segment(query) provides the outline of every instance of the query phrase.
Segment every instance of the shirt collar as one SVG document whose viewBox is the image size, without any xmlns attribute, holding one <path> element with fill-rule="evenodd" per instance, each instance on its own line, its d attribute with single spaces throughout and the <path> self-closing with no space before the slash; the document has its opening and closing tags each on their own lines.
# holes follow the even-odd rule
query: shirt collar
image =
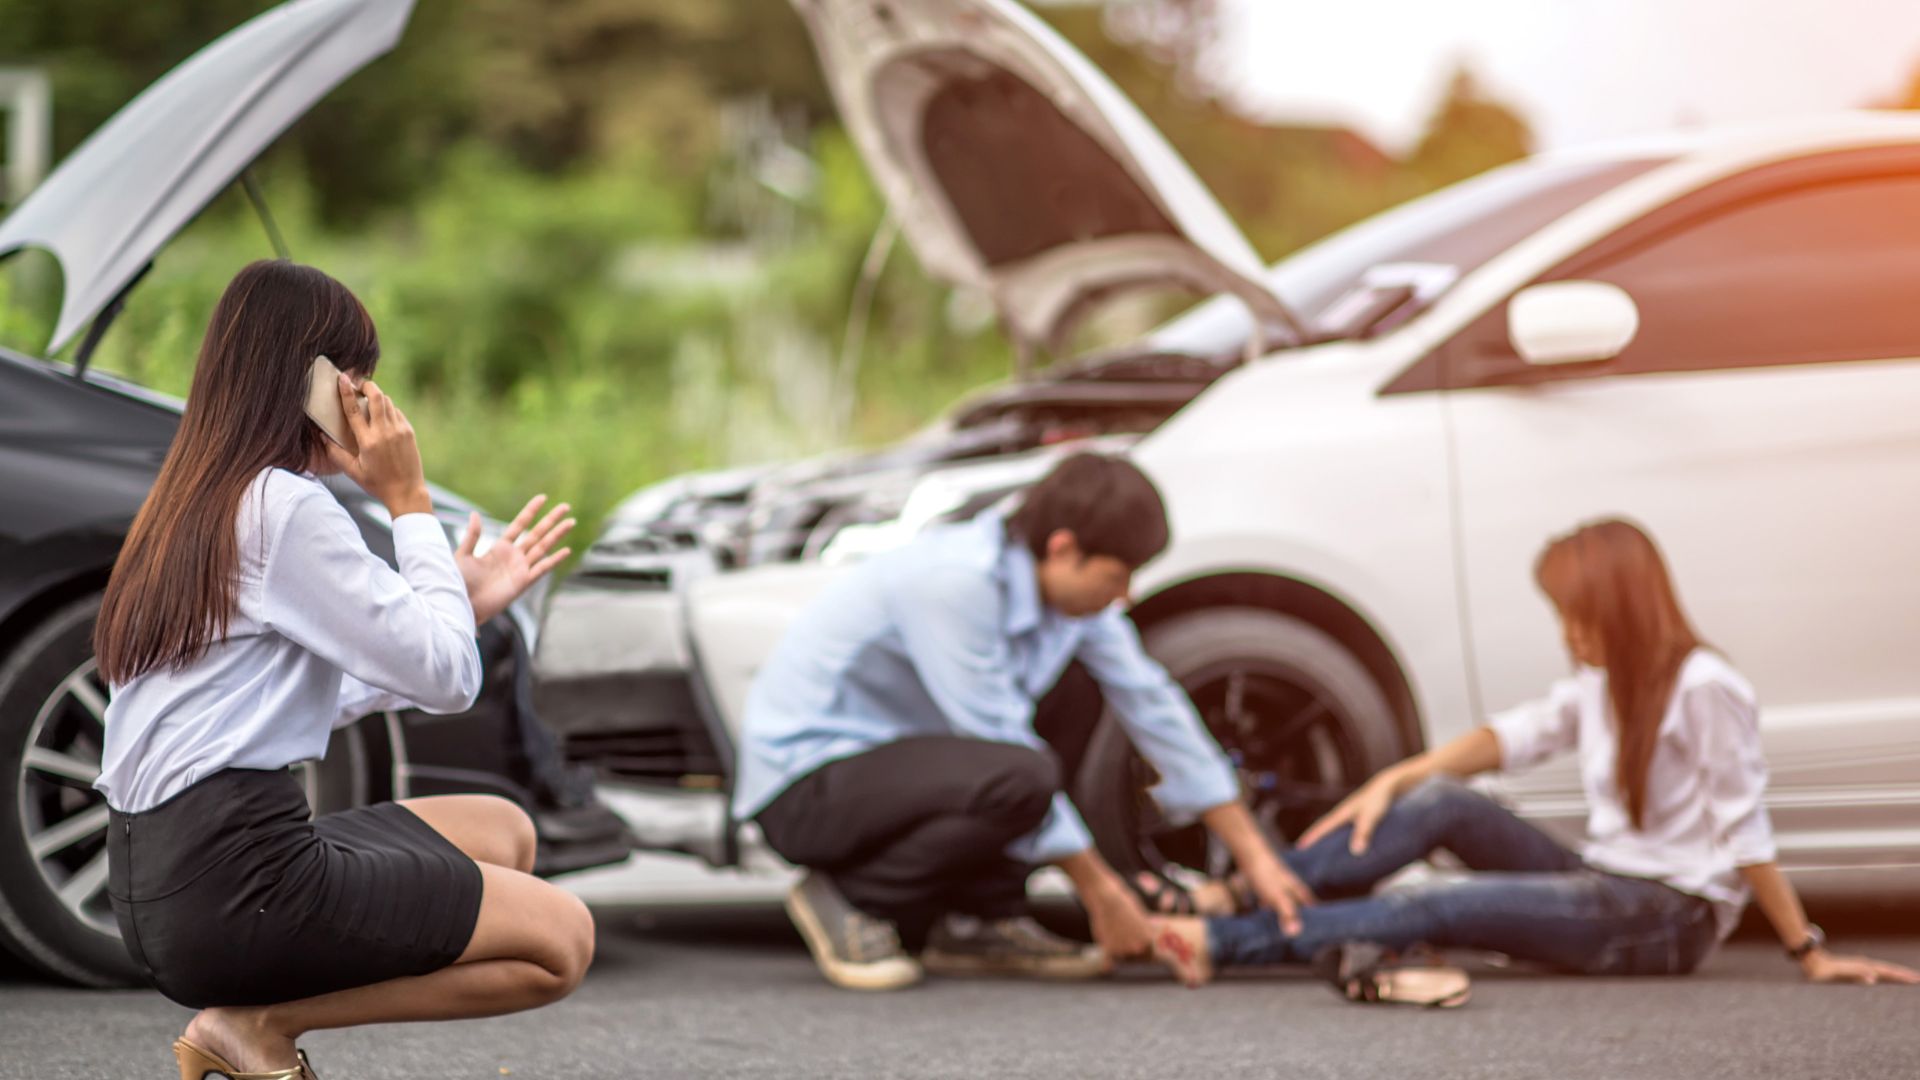
<svg viewBox="0 0 1920 1080">
<path fill-rule="evenodd" d="M 1034 557 L 1025 543 L 1008 535 L 1004 518 L 997 514 L 981 514 L 981 528 L 989 532 L 1001 549 L 996 571 L 1003 584 L 1005 601 L 1003 629 L 1011 637 L 1031 631 L 1040 625 L 1043 613 L 1038 589 Z"/>
</svg>

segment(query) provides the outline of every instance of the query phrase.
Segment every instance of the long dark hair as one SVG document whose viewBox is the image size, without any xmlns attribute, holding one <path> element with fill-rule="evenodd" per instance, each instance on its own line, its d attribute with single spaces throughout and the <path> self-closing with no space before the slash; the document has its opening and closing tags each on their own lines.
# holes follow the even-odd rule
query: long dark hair
<svg viewBox="0 0 1920 1080">
<path fill-rule="evenodd" d="M 1596 636 L 1619 736 L 1615 781 L 1625 797 L 1633 828 L 1643 828 L 1647 777 L 1664 714 L 1685 659 L 1702 644 L 1680 605 L 1664 560 L 1651 538 L 1638 526 L 1616 518 L 1591 523 L 1551 542 L 1536 560 L 1535 579 L 1565 620 Z"/>
<path fill-rule="evenodd" d="M 346 287 L 318 270 L 280 259 L 249 264 L 228 285 L 215 309 L 201 348 L 182 422 L 153 487 L 135 519 L 112 572 L 93 638 L 101 673 L 112 684 L 123 684 L 153 669 L 184 669 L 224 635 L 235 608 L 239 551 L 235 520 L 248 484 L 265 468 L 307 469 L 322 451 L 325 437 L 304 412 L 313 358 L 324 354 L 350 376 L 372 373 L 380 348 L 370 315 Z"/>
</svg>

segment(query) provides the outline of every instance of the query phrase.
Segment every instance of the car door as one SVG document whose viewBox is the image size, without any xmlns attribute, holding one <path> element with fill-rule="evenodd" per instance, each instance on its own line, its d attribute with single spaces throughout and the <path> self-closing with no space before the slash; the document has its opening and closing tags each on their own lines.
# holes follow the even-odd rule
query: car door
<svg viewBox="0 0 1920 1080">
<path fill-rule="evenodd" d="M 1468 634 L 1483 707 L 1496 710 L 1535 696 L 1569 667 L 1551 610 L 1532 582 L 1532 562 L 1548 539 L 1594 517 L 1624 515 L 1646 526 L 1663 549 L 1697 630 L 1754 680 L 1764 703 L 1763 736 L 1772 771 L 1770 800 L 1785 862 L 1916 862 L 1920 833 L 1920 574 L 1914 543 L 1920 524 L 1920 148 L 1835 153 L 1767 166 L 1706 187 L 1619 231 L 1539 279 L 1604 281 L 1624 289 L 1639 309 L 1639 331 L 1618 358 L 1585 366 L 1532 367 L 1510 345 L 1503 303 L 1437 353 L 1456 456 Z M 1540 814 L 1571 819 L 1582 812 L 1576 773 L 1566 763 L 1518 783 L 1522 803 Z"/>
</svg>

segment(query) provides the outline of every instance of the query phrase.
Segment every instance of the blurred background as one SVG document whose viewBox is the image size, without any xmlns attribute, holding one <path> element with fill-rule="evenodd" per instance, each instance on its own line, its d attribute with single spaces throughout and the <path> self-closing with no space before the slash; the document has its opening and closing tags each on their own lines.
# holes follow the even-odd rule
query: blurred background
<svg viewBox="0 0 1920 1080">
<path fill-rule="evenodd" d="M 431 476 L 501 514 L 538 489 L 575 502 L 588 538 L 601 512 L 645 482 L 680 472 L 892 439 L 928 421 L 964 390 L 1007 377 L 1013 361 L 985 300 L 929 283 L 902 244 L 863 291 L 884 207 L 838 124 L 801 24 L 785 0 L 422 0 L 400 48 L 333 93 L 253 170 L 293 257 L 343 278 L 373 310 L 385 344 L 380 379 L 413 415 Z M 1721 0 L 1675 4 L 1477 1 L 1443 5 L 1366 2 L 1316 8 L 1281 0 L 1120 0 L 1033 5 L 1142 106 L 1270 260 L 1378 210 L 1540 148 L 1656 127 L 1734 120 L 1794 107 L 1920 107 L 1920 17 L 1909 3 L 1835 0 L 1850 18 L 1822 20 L 1819 32 Z M 273 1 L 0 0 L 0 64 L 44 73 L 50 91 L 54 161 L 154 78 Z M 94 362 L 166 393 L 185 394 L 207 313 L 236 268 L 274 251 L 245 197 L 230 191 L 162 254 Z M 39 355 L 51 329 L 59 275 L 49 256 L 32 252 L 0 264 L 0 342 Z M 1133 334 L 1184 305 L 1169 297 L 1120 308 L 1086 330 L 1085 347 Z M 1750 47 L 1715 51 L 1729 70 L 1704 77 L 1689 59 L 1693 45 L 1732 27 L 1748 34 Z"/>
</svg>

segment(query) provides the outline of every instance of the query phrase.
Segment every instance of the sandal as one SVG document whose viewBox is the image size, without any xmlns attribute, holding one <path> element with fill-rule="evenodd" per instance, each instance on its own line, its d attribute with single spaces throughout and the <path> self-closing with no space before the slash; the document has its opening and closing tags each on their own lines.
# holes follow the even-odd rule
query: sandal
<svg viewBox="0 0 1920 1080">
<path fill-rule="evenodd" d="M 1184 886 L 1162 873 L 1154 871 L 1142 871 L 1132 879 L 1133 886 L 1149 913 L 1163 915 L 1191 916 L 1197 913 L 1197 905 L 1191 892 Z"/>
<path fill-rule="evenodd" d="M 1409 1005 L 1424 1008 L 1455 1008 L 1467 1003 L 1471 995 L 1471 982 L 1465 970 L 1448 966 L 1397 966 L 1393 953 L 1373 943 L 1350 942 L 1324 949 L 1314 958 L 1315 971 L 1331 982 L 1336 992 L 1355 1003 Z"/>
<path fill-rule="evenodd" d="M 1237 874 L 1223 880 L 1205 878 L 1189 871 L 1194 880 L 1190 883 L 1177 880 L 1174 875 L 1183 872 L 1183 868 L 1170 867 L 1159 871 L 1142 871 L 1131 880 L 1134 889 L 1151 914 L 1212 917 L 1241 914 L 1254 910 L 1258 905 L 1244 879 Z M 1225 893 L 1227 907 L 1206 903 L 1197 895 L 1198 891 L 1212 886 Z"/>
<path fill-rule="evenodd" d="M 211 1077 L 226 1080 L 319 1080 L 304 1050 L 295 1049 L 300 1065 L 293 1068 L 260 1072 L 241 1072 L 217 1054 L 188 1040 L 183 1036 L 174 1041 L 173 1050 L 183 1080 L 206 1080 Z"/>
</svg>

